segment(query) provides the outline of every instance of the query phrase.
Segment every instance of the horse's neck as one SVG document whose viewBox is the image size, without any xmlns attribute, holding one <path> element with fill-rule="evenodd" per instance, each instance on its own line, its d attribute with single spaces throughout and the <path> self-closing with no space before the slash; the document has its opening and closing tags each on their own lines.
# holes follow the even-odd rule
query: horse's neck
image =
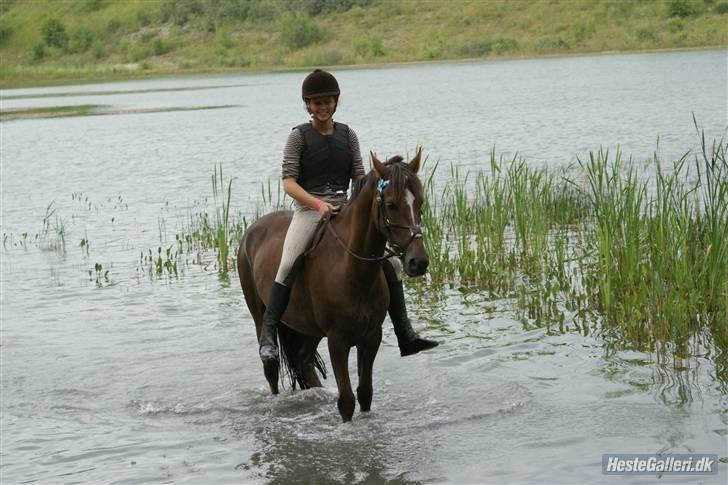
<svg viewBox="0 0 728 485">
<path fill-rule="evenodd" d="M 341 236 L 350 251 L 357 255 L 369 258 L 383 256 L 386 240 L 379 232 L 376 227 L 376 208 L 373 204 L 373 188 L 371 184 L 362 188 L 362 192 L 358 194 L 355 200 L 344 210 L 339 218 L 341 222 L 342 231 Z M 362 264 L 373 269 L 379 266 L 371 262 L 363 262 L 349 255 L 352 264 L 357 265 Z"/>
</svg>

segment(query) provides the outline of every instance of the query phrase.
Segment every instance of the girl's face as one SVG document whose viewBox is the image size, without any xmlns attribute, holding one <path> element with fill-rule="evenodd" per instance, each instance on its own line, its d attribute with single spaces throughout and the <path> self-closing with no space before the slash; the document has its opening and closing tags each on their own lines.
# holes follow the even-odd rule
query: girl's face
<svg viewBox="0 0 728 485">
<path fill-rule="evenodd" d="M 323 123 L 327 122 L 333 116 L 336 106 L 336 100 L 334 96 L 326 96 L 322 97 L 318 97 L 307 100 L 306 105 L 308 111 L 316 121 Z"/>
</svg>

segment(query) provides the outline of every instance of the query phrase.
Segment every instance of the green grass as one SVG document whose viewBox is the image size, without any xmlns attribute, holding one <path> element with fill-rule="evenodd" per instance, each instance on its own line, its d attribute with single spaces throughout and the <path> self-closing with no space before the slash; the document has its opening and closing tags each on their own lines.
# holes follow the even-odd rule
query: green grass
<svg viewBox="0 0 728 485">
<path fill-rule="evenodd" d="M 724 2 L 696 0 L 512 0 L 442 2 L 407 0 L 302 0 L 295 2 L 272 0 L 126 0 L 122 2 L 102 0 L 26 1 L 5 1 L 0 12 L 0 83 L 3 87 L 43 83 L 114 79 L 165 73 L 295 68 L 317 65 L 346 65 L 470 58 L 520 57 L 593 52 L 712 47 L 728 46 L 727 9 Z"/>
<path fill-rule="evenodd" d="M 668 351 L 683 359 L 696 352 L 696 341 L 708 334 L 725 354 L 728 313 L 728 168 L 725 145 L 715 142 L 709 147 L 703 139 L 702 152 L 691 159 L 686 156 L 666 168 L 656 157 L 650 161 L 646 171 L 655 175 L 649 178 L 638 177 L 634 167 L 606 152 L 590 153 L 589 158 L 562 174 L 529 167 L 522 159 L 499 160 L 491 153 L 490 169 L 463 175 L 452 168 L 452 177 L 443 190 L 437 190 L 429 177 L 423 217 L 431 263 L 425 285 L 433 289 L 446 285 L 488 292 L 495 298 L 515 298 L 524 324 L 562 331 L 571 328 L 586 332 L 598 330 L 605 335 L 640 349 Z"/>
</svg>

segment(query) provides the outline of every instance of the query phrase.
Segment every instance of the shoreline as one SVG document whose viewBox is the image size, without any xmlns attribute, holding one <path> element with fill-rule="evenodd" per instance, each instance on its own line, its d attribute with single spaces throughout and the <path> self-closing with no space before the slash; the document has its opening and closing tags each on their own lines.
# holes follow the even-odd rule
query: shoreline
<svg viewBox="0 0 728 485">
<path fill-rule="evenodd" d="M 715 51 L 728 51 L 728 46 L 703 46 L 698 47 L 647 49 L 567 52 L 556 54 L 463 58 L 455 58 L 431 60 L 419 60 L 315 66 L 287 66 L 277 67 L 269 66 L 258 69 L 252 68 L 221 68 L 215 67 L 196 69 L 123 70 L 103 72 L 97 75 L 57 78 L 42 78 L 0 79 L 0 91 L 48 87 L 141 80 L 153 78 L 165 78 L 225 74 L 301 72 L 318 67 L 335 70 L 382 69 L 421 65 L 488 62 L 517 61 L 540 59 L 552 59 L 594 56 L 631 55 L 657 53 Z M 115 65 L 109 68 L 116 69 Z"/>
</svg>

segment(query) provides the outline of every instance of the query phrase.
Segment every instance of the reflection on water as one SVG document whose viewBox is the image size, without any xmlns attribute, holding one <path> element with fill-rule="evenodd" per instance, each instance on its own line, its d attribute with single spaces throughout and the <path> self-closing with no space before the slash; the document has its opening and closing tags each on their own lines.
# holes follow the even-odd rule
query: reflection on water
<svg viewBox="0 0 728 485">
<path fill-rule="evenodd" d="M 140 252 L 168 248 L 197 211 L 212 211 L 209 175 L 218 161 L 234 176 L 233 210 L 251 216 L 260 201 L 261 181 L 278 177 L 280 152 L 286 133 L 304 116 L 298 98 L 299 72 L 174 79 L 2 92 L 3 107 L 32 108 L 56 102 L 45 94 L 64 95 L 59 104 L 108 104 L 124 109 L 236 104 L 240 107 L 220 110 L 8 122 L 2 128 L 2 230 L 5 241 L 0 253 L 1 436 L 1 482 L 166 483 L 261 483 L 498 482 L 612 483 L 601 476 L 602 452 L 705 452 L 727 457 L 728 407 L 724 342 L 697 342 L 694 359 L 675 361 L 630 348 L 590 328 L 542 327 L 522 323 L 515 300 L 447 286 L 434 293 L 407 282 L 410 313 L 417 329 L 443 343 L 425 354 L 400 359 L 390 322 L 385 322 L 383 343 L 375 363 L 372 413 L 355 413 L 352 424 L 340 424 L 333 378 L 325 381 L 326 388 L 269 395 L 258 357 L 253 323 L 245 307 L 236 274 L 221 278 L 213 268 L 214 254 L 184 255 L 178 277 L 154 278 L 140 270 Z M 423 142 L 434 160 L 478 167 L 493 145 L 506 152 L 519 151 L 538 164 L 569 160 L 575 151 L 619 143 L 638 159 L 651 153 L 658 135 L 664 152 L 682 152 L 695 142 L 690 111 L 695 111 L 709 138 L 725 130 L 725 54 L 717 52 L 425 66 L 342 72 L 342 119 L 358 129 L 364 150 L 374 148 L 384 155 L 409 150 Z M 44 217 L 52 200 L 55 213 L 44 236 Z M 706 477 L 704 483 L 723 483 L 725 463 L 718 477 Z M 719 321 L 710 338 L 725 336 Z M 441 96 L 413 97 L 413 92 L 437 92 Z"/>
</svg>

